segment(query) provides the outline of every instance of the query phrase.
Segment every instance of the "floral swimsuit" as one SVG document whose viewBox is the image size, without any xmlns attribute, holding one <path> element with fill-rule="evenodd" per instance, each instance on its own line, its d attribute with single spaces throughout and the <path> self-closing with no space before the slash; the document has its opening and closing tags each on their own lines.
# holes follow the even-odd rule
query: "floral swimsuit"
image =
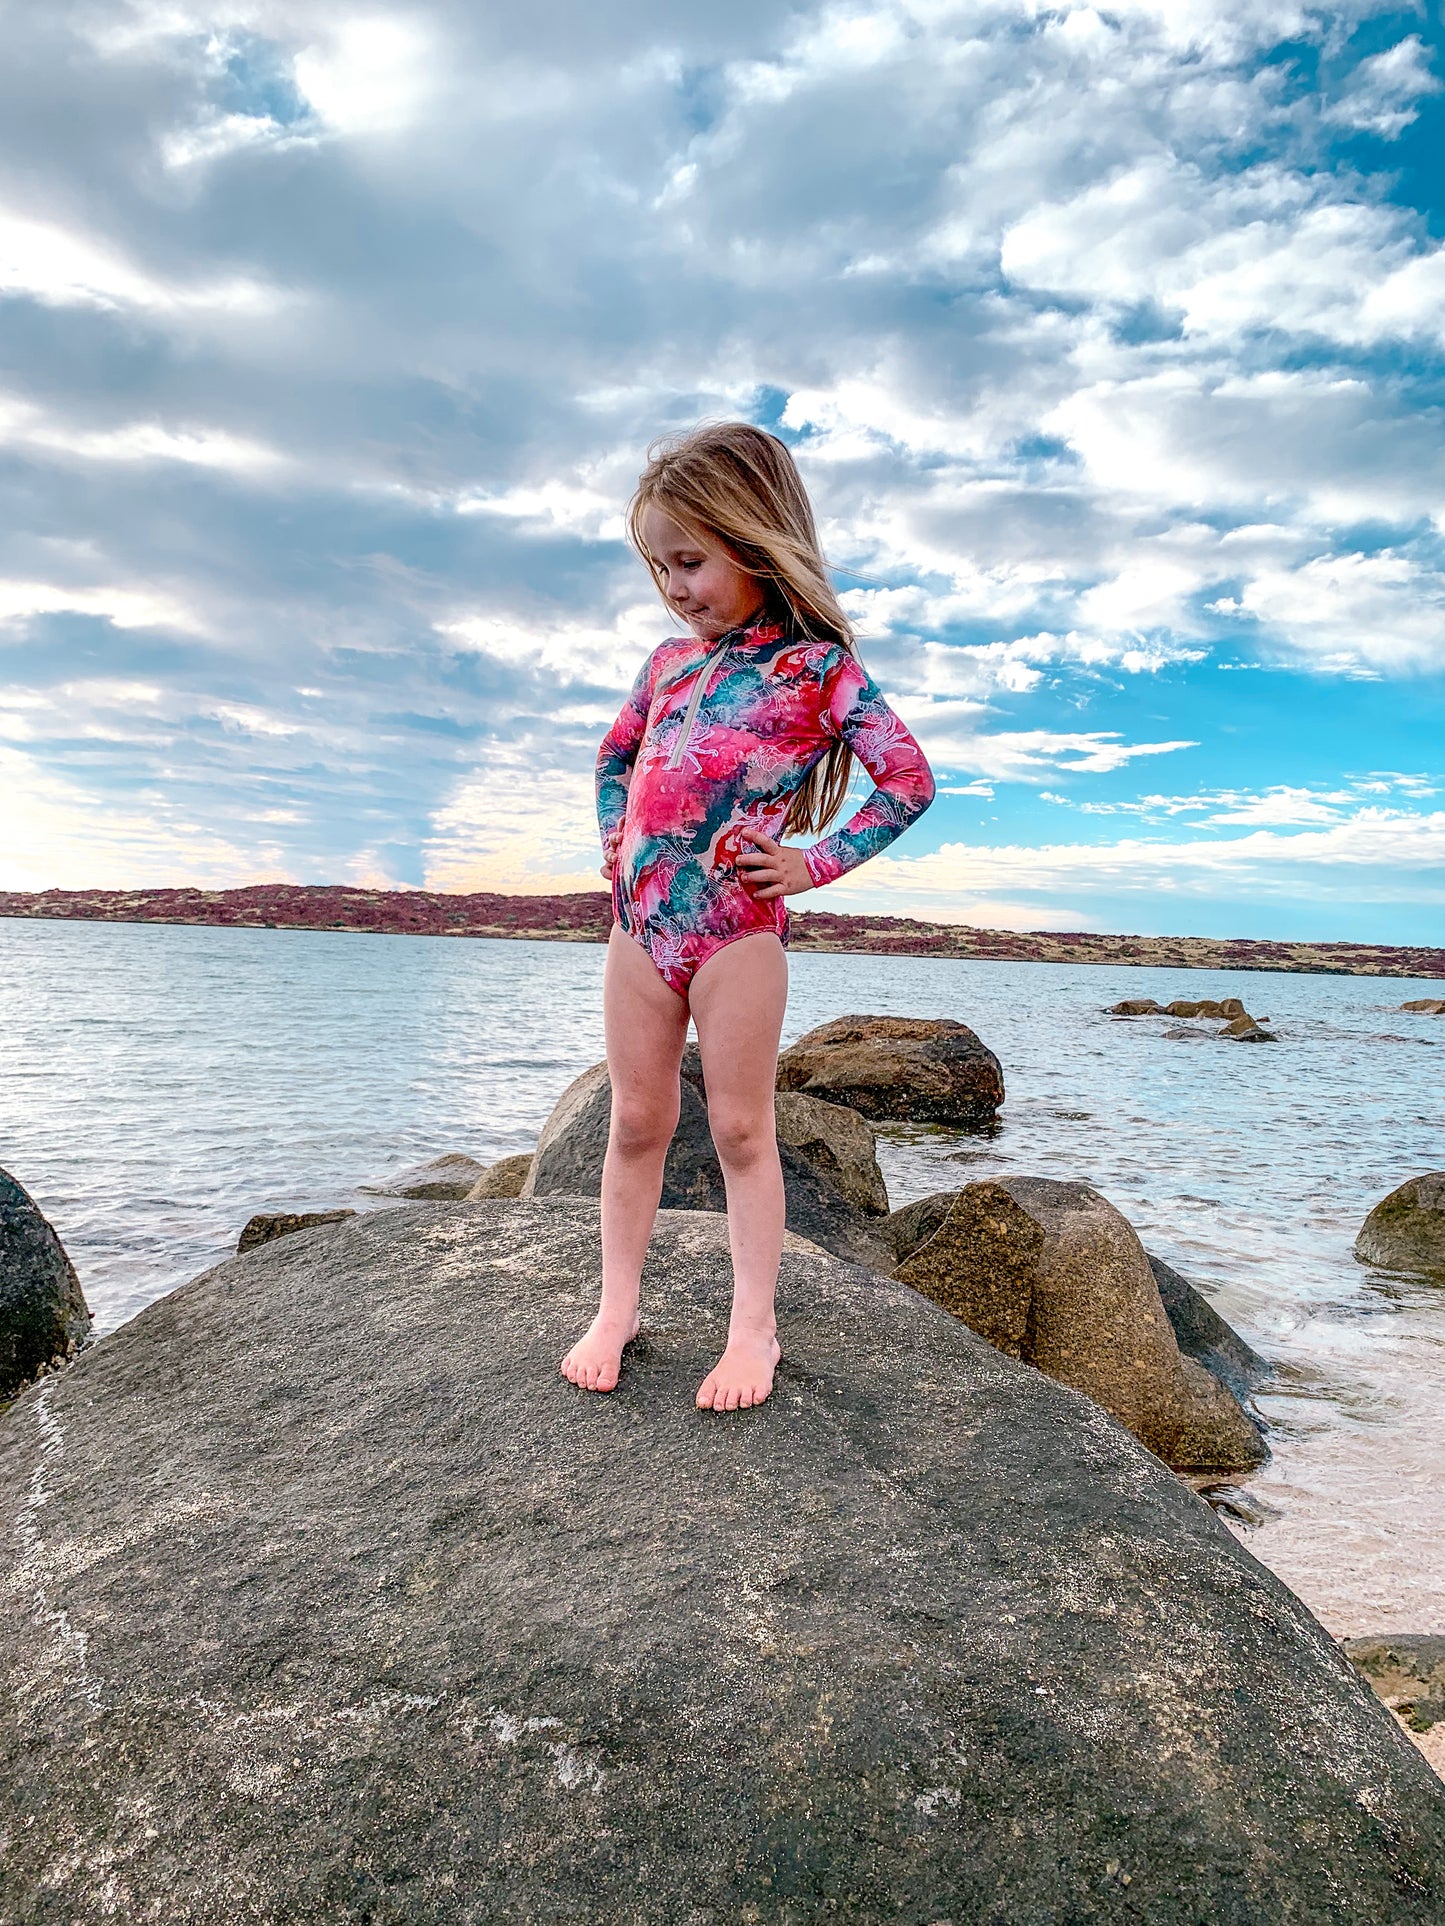
<svg viewBox="0 0 1445 1926">
<path fill-rule="evenodd" d="M 788 921 L 782 897 L 759 901 L 746 885 L 736 859 L 753 848 L 740 833 L 747 828 L 779 838 L 792 795 L 834 741 L 843 740 L 878 785 L 844 827 L 803 852 L 814 885 L 830 882 L 888 846 L 933 801 L 934 781 L 921 749 L 857 659 L 837 642 L 796 640 L 777 624 L 760 623 L 707 644 L 694 637 L 666 641 L 651 654 L 597 758 L 597 806 L 604 851 L 612 863 L 615 920 L 646 950 L 665 983 L 684 999 L 700 965 L 731 941 L 765 930 L 786 942 Z"/>
</svg>

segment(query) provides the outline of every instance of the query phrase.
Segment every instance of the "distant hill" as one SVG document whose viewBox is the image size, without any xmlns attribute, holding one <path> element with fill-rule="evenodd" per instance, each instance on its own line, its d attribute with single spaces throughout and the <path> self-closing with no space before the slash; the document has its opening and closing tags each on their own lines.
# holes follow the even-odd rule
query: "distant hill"
<svg viewBox="0 0 1445 1926">
<path fill-rule="evenodd" d="M 480 893 L 458 895 L 336 886 L 261 885 L 229 890 L 176 889 L 0 892 L 0 916 L 265 928 L 328 929 L 400 934 L 605 942 L 611 923 L 610 897 L 600 890 L 544 897 Z M 795 950 L 1053 962 L 1445 978 L 1445 949 L 1361 944 L 988 930 L 912 919 L 794 910 L 791 943 Z"/>
</svg>

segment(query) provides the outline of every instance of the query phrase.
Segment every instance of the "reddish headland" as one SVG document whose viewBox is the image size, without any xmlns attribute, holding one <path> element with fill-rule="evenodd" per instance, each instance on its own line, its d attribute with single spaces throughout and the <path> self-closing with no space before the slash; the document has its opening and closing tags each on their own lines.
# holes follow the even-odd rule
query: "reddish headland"
<svg viewBox="0 0 1445 1926">
<path fill-rule="evenodd" d="M 461 895 L 339 886 L 262 885 L 230 890 L 176 889 L 0 892 L 0 917 L 360 931 L 399 934 L 604 942 L 612 922 L 609 895 L 599 890 L 544 897 L 479 893 Z M 794 911 L 791 944 L 795 950 L 1028 961 L 1445 978 L 1445 949 L 1363 944 L 989 930 L 903 918 Z"/>
</svg>

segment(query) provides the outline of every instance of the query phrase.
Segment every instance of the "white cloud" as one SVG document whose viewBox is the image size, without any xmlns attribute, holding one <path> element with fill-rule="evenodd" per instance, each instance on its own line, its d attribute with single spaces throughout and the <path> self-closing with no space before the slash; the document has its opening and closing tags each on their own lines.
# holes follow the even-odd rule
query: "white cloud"
<svg viewBox="0 0 1445 1926">
<path fill-rule="evenodd" d="M 609 723 L 651 650 L 676 623 L 668 621 L 657 599 L 625 605 L 608 628 L 580 622 L 541 622 L 534 616 L 456 612 L 434 624 L 438 633 L 457 649 L 479 653 L 511 668 L 540 673 L 552 679 L 553 692 L 547 707 L 554 716 L 564 708 L 555 691 L 578 683 L 594 683 L 617 690 L 618 698 L 606 713 Z"/>
<path fill-rule="evenodd" d="M 193 283 L 169 282 L 133 264 L 121 251 L 81 233 L 0 209 L 0 291 L 30 296 L 51 306 L 86 305 L 177 313 L 214 311 L 242 317 L 270 314 L 282 303 L 279 292 L 248 277 L 229 276 L 215 281 Z"/>
<path fill-rule="evenodd" d="M 1202 790 L 1182 795 L 1151 794 L 1132 800 L 1102 801 L 1040 791 L 1041 800 L 1086 814 L 1135 816 L 1160 825 L 1188 815 L 1209 826 L 1299 826 L 1340 823 L 1374 804 L 1373 798 L 1394 796 L 1416 802 L 1440 794 L 1443 779 L 1393 773 L 1351 778 L 1342 786 L 1328 790 L 1280 783 L 1259 791 L 1235 789 Z"/>
<path fill-rule="evenodd" d="M 67 586 L 51 583 L 0 579 L 0 623 L 17 621 L 40 615 L 71 612 L 103 618 L 119 629 L 175 629 L 203 634 L 203 627 L 195 613 L 172 596 L 146 588 L 117 585 Z"/>
<path fill-rule="evenodd" d="M 1224 613 L 1250 615 L 1297 647 L 1304 647 L 1323 665 L 1346 669 L 1364 665 L 1378 671 L 1445 668 L 1445 575 L 1395 551 L 1367 555 L 1358 553 L 1317 557 L 1296 568 L 1264 569 L 1251 577 L 1238 597 L 1213 605 Z"/>
<path fill-rule="evenodd" d="M 0 443 L 73 456 L 85 461 L 106 462 L 170 461 L 244 474 L 257 474 L 282 468 L 287 461 L 281 451 L 219 429 L 199 425 L 167 426 L 157 421 L 132 421 L 121 427 L 103 430 L 79 428 L 56 420 L 29 403 L 0 394 Z"/>
<path fill-rule="evenodd" d="M 1031 781 L 1043 773 L 1105 774 L 1118 770 L 1137 758 L 1156 756 L 1199 747 L 1193 740 L 1127 744 L 1116 732 L 1055 732 L 1042 729 L 985 732 L 973 726 L 975 711 L 949 701 L 931 704 L 901 697 L 896 705 L 937 768 L 970 770 L 996 782 Z"/>
<path fill-rule="evenodd" d="M 1440 90 L 1442 84 L 1429 65 L 1429 58 L 1419 35 L 1410 35 L 1379 54 L 1363 60 L 1353 72 L 1349 86 L 1338 100 L 1325 107 L 1324 120 L 1393 141 L 1417 119 L 1421 99 Z"/>
<path fill-rule="evenodd" d="M 155 792 L 122 805 L 45 770 L 30 755 L 0 746 L 0 793 L 4 799 L 5 835 L 0 840 L 0 887 L 19 891 L 95 888 L 99 877 L 111 888 L 168 887 L 179 882 L 225 887 L 248 882 L 294 880 L 279 849 L 267 839 L 228 837 Z"/>
<path fill-rule="evenodd" d="M 298 52 L 293 63 L 297 85 L 323 123 L 346 136 L 403 133 L 421 117 L 445 70 L 445 56 L 415 17 L 377 13 L 343 19 L 323 40 Z"/>
<path fill-rule="evenodd" d="M 1445 905 L 1445 811 L 1427 815 L 1377 808 L 1362 810 L 1348 822 L 1290 834 L 1264 827 L 1240 837 L 1173 841 L 1126 838 L 1108 844 L 974 845 L 953 842 L 920 857 L 900 853 L 880 858 L 853 879 L 830 886 L 828 896 L 840 909 L 854 902 L 946 920 L 974 921 L 973 906 L 981 896 L 1059 895 L 1086 902 L 1090 895 L 1136 898 L 1148 908 L 1148 926 L 1167 930 L 1176 902 L 1227 895 L 1259 901 Z"/>
<path fill-rule="evenodd" d="M 552 765 L 550 744 L 523 741 L 491 755 L 484 770 L 460 783 L 452 796 L 435 812 L 424 851 L 427 888 L 457 892 L 480 890 L 555 893 L 602 888 L 591 771 L 559 771 Z"/>
</svg>

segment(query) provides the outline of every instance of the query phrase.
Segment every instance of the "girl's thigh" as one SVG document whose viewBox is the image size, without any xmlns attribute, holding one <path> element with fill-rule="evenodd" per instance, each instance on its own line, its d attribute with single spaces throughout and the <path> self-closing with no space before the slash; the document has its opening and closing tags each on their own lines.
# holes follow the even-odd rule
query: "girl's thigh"
<svg viewBox="0 0 1445 1926">
<path fill-rule="evenodd" d="M 676 1098 L 678 1070 L 688 1027 L 688 1004 L 665 984 L 643 947 L 616 925 L 610 936 L 604 975 L 604 1025 L 608 1066 L 614 1101 L 635 1108 Z"/>
<path fill-rule="evenodd" d="M 697 1028 L 709 1109 L 766 1110 L 771 1118 L 779 1041 L 786 1008 L 788 981 L 786 954 L 776 934 L 762 932 L 734 941 L 708 959 L 693 978 L 690 994 L 691 1009 Z"/>
</svg>

